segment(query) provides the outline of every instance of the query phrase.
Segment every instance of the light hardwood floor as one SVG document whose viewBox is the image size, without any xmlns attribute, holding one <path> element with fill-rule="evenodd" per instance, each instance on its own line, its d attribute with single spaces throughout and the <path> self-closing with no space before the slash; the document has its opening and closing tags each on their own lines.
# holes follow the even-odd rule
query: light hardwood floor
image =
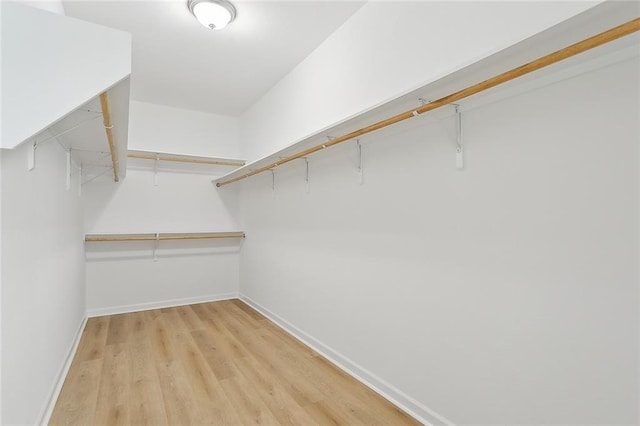
<svg viewBox="0 0 640 426">
<path fill-rule="evenodd" d="M 277 425 L 399 425 L 419 423 L 298 341 L 260 314 L 239 300 L 226 301 L 94 318 L 89 319 L 73 362 L 53 412 L 50 424 L 97 425 L 125 424 L 134 425 L 243 425 L 254 424 Z"/>
</svg>

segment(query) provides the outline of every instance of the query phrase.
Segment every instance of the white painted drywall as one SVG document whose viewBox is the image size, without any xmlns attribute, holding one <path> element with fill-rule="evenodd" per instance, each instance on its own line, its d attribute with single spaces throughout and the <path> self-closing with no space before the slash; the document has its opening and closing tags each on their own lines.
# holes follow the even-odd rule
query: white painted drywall
<svg viewBox="0 0 640 426">
<path fill-rule="evenodd" d="M 457 2 L 434 1 L 424 2 L 373 2 L 364 5 L 341 27 L 247 111 L 241 117 L 241 135 L 243 154 L 247 159 L 254 160 L 317 131 L 435 80 L 503 49 L 594 6 L 600 2 L 471 2 L 467 1 Z"/>
<path fill-rule="evenodd" d="M 1 239 L 2 231 L 2 195 L 0 191 L 0 422 L 2 418 L 2 346 L 2 237 Z M 2 187 L 2 151 L 0 148 L 0 190 Z M 0 92 L 2 89 L 1 85 L 2 79 L 2 71 L 1 54 L 0 57 Z M 2 22 L 2 6 L 0 3 L 0 22 Z M 0 136 L 2 133 L 2 119 L 0 118 Z M 0 101 L 0 117 L 2 116 L 2 106 Z M 0 47 L 2 42 L 1 31 L 0 33 Z"/>
<path fill-rule="evenodd" d="M 365 185 L 358 185 L 354 144 L 344 144 L 311 157 L 311 194 L 305 194 L 304 162 L 292 162 L 276 171 L 276 198 L 271 197 L 271 175 L 259 175 L 241 183 L 241 216 L 248 235 L 241 256 L 241 292 L 369 373 L 369 380 L 408 400 L 413 399 L 422 418 L 430 420 L 426 406 L 457 424 L 635 424 L 638 420 L 638 164 L 639 65 L 637 59 L 617 64 L 464 113 L 465 171 L 454 169 L 453 120 L 425 117 L 378 132 L 363 140 Z"/>
<path fill-rule="evenodd" d="M 12 2 L 2 2 L 2 88 L 1 101 L 3 105 L 1 120 L 2 124 L 1 144 L 2 148 L 12 148 L 34 135 L 130 74 L 131 70 L 131 38 L 128 33 Z"/>
<path fill-rule="evenodd" d="M 87 244 L 87 285 L 88 307 L 90 315 L 133 310 L 235 296 L 238 292 L 240 239 L 197 242 L 160 242 L 158 252 L 158 262 L 153 261 L 153 243 L 101 243 Z M 86 233 L 216 232 L 240 230 L 237 221 L 237 194 L 233 192 L 223 193 L 216 191 L 210 180 L 230 169 L 226 167 L 194 167 L 160 162 L 156 187 L 154 183 L 154 161 L 134 161 L 130 159 L 127 178 L 118 185 L 97 182 L 87 185 L 84 195 Z M 129 148 L 133 149 L 165 151 L 179 154 L 208 155 L 219 157 L 236 157 L 238 146 L 237 119 L 133 101 L 131 106 Z"/>
<path fill-rule="evenodd" d="M 90 315 L 136 310 L 173 304 L 183 304 L 237 294 L 238 286 L 240 239 L 191 242 L 161 242 L 157 251 L 158 261 L 153 260 L 154 243 L 87 243 L 87 302 Z M 165 172 L 158 173 L 158 186 L 153 185 L 153 171 L 129 170 L 126 179 L 119 185 L 98 183 L 84 192 L 87 220 L 87 233 L 131 233 L 235 231 L 239 228 L 236 222 L 236 193 L 222 195 L 216 192 L 211 182 L 213 175 Z"/>
<path fill-rule="evenodd" d="M 239 158 L 239 118 L 182 109 L 162 105 L 133 101 L 130 105 L 130 141 L 129 148 L 134 149 L 231 158 Z"/>
<path fill-rule="evenodd" d="M 64 6 L 61 0 L 12 0 L 12 1 L 30 6 L 31 7 L 40 9 L 61 15 L 65 15 L 65 11 Z"/>
<path fill-rule="evenodd" d="M 2 290 L 2 237 L 1 239 L 2 231 L 2 196 L 0 192 L 0 421 L 2 418 L 2 357 L 3 359 L 2 352 L 3 354 L 2 347 Z M 2 151 L 0 148 L 0 190 L 2 187 Z"/>
<path fill-rule="evenodd" d="M 2 335 L 2 424 L 34 424 L 40 422 L 54 391 L 77 332 L 85 314 L 84 253 L 82 239 L 82 219 L 77 187 L 77 178 L 72 178 L 72 189 L 66 192 L 66 153 L 53 139 L 37 148 L 36 169 L 27 172 L 27 144 L 2 152 L 1 183 L 1 259 L 2 299 L 1 313 Z"/>
</svg>

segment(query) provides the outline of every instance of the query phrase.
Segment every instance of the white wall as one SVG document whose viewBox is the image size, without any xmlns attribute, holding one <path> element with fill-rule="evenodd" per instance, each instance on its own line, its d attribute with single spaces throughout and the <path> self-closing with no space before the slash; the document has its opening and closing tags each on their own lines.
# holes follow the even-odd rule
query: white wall
<svg viewBox="0 0 640 426">
<path fill-rule="evenodd" d="M 87 302 L 90 315 L 134 310 L 236 296 L 238 290 L 239 258 L 240 241 L 235 239 L 198 242 L 160 242 L 157 263 L 153 259 L 154 243 L 99 243 L 87 244 Z M 97 183 L 85 192 L 87 233 L 213 232 L 239 230 L 235 217 L 237 198 L 234 193 L 222 198 L 215 190 L 211 182 L 213 175 L 172 172 L 159 172 L 157 187 L 153 183 L 153 171 L 130 170 L 126 179 L 119 185 Z"/>
<path fill-rule="evenodd" d="M 2 338 L 2 237 L 1 239 L 2 231 L 2 196 L 0 192 L 0 422 L 2 418 L 2 367 L 3 363 L 2 360 L 3 356 L 2 343 L 3 339 Z M 0 190 L 2 187 L 2 150 L 0 150 Z"/>
<path fill-rule="evenodd" d="M 246 112 L 242 115 L 241 132 L 243 155 L 252 160 L 274 151 L 317 131 L 437 79 L 552 26 L 597 4 L 599 2 L 471 2 L 467 1 L 455 2 L 431 1 L 425 2 L 373 1 L 364 5 L 341 27 Z"/>
<path fill-rule="evenodd" d="M 239 284 L 239 260 L 240 240 L 212 240 L 201 242 L 160 242 L 157 262 L 153 261 L 153 243 L 101 243 L 87 244 L 87 295 L 89 314 L 95 315 L 222 298 L 236 297 Z M 225 167 L 193 167 L 160 163 L 157 186 L 154 185 L 153 161 L 136 161 L 129 159 L 127 178 L 120 184 L 95 182 L 88 185 L 84 194 L 86 233 L 135 233 L 240 231 L 237 221 L 237 193 L 218 193 L 210 180 L 230 169 Z M 238 148 L 238 119 L 138 102 L 131 102 L 129 149 L 155 150 L 183 154 L 236 157 Z"/>
<path fill-rule="evenodd" d="M 311 194 L 304 194 L 304 162 L 292 162 L 276 171 L 276 198 L 271 197 L 271 175 L 263 174 L 241 182 L 241 210 L 248 237 L 243 247 L 241 262 L 241 292 L 259 305 L 293 325 L 345 363 L 351 362 L 366 379 L 391 393 L 425 419 L 436 421 L 426 406 L 457 424 L 635 424 L 638 420 L 638 161 L 639 65 L 635 59 L 464 113 L 464 128 L 467 162 L 465 171 L 455 170 L 451 117 L 440 123 L 429 116 L 379 132 L 364 139 L 365 185 L 357 185 L 354 144 L 344 144 L 311 157 Z"/>
<path fill-rule="evenodd" d="M 0 422 L 2 418 L 2 357 L 2 316 L 2 240 L 1 236 L 2 232 L 1 223 L 2 225 L 2 195 L 0 192 Z M 0 148 L 0 190 L 2 186 L 2 151 Z M 2 76 L 2 70 L 1 57 L 0 60 L 0 90 L 2 90 L 1 86 Z M 2 8 L 0 5 L 0 22 L 2 22 Z M 2 131 L 2 121 L 0 118 L 0 136 Z M 2 117 L 2 106 L 0 101 L 0 117 Z M 2 42 L 1 39 L 1 32 L 0 35 L 0 46 Z"/>
<path fill-rule="evenodd" d="M 65 15 L 64 4 L 63 6 L 62 0 L 13 0 L 13 1 L 27 5 L 31 7 L 40 9 L 44 10 L 61 15 Z"/>
<path fill-rule="evenodd" d="M 2 424 L 34 424 L 40 420 L 53 393 L 76 335 L 85 315 L 85 295 L 82 220 L 76 178 L 72 182 L 72 189 L 66 192 L 66 153 L 52 140 L 37 148 L 36 168 L 29 173 L 26 167 L 27 145 L 2 152 L 1 183 L 1 242 L 3 249 L 1 254 L 2 302 L 1 310 L 2 328 Z"/>
<path fill-rule="evenodd" d="M 240 149 L 239 144 L 239 118 L 201 112 L 136 101 L 132 101 L 130 108 L 130 139 L 129 148 L 134 149 L 229 158 L 238 158 Z"/>
</svg>

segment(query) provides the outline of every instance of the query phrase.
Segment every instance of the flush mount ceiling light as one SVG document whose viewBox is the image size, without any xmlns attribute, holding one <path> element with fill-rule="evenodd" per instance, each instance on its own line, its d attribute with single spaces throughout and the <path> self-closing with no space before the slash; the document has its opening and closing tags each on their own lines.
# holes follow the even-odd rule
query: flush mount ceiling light
<svg viewBox="0 0 640 426">
<path fill-rule="evenodd" d="M 210 29 L 218 30 L 222 29 L 235 19 L 236 15 L 236 9 L 228 0 L 188 0 L 188 7 L 189 9 L 202 25 Z"/>
</svg>

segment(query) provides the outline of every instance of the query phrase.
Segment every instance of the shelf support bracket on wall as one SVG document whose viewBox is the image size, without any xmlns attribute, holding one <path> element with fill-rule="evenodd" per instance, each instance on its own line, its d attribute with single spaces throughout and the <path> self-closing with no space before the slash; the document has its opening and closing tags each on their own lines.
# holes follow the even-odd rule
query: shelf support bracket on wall
<svg viewBox="0 0 640 426">
<path fill-rule="evenodd" d="M 66 174 L 66 189 L 68 192 L 71 188 L 71 176 L 72 172 L 71 161 L 72 159 L 71 148 L 69 148 L 66 153 L 66 169 L 67 167 Z"/>
<path fill-rule="evenodd" d="M 155 233 L 155 239 L 153 253 L 153 261 L 156 262 L 158 261 L 158 257 L 157 252 L 159 244 L 160 239 L 160 235 L 159 233 Z"/>
<path fill-rule="evenodd" d="M 462 138 L 462 114 L 458 104 L 453 104 L 455 108 L 456 116 L 456 168 L 461 171 L 464 167 L 464 150 Z"/>
<path fill-rule="evenodd" d="M 27 168 L 29 172 L 35 168 L 36 152 L 37 146 L 54 139 L 64 148 L 64 146 L 57 138 L 79 128 L 101 116 L 102 115 L 96 115 L 94 116 L 83 120 L 71 127 L 61 131 L 57 134 L 51 135 L 40 141 L 37 141 L 37 137 L 34 137 L 33 144 L 32 148 L 28 150 L 27 157 Z M 91 110 L 86 110 L 87 112 L 92 113 L 97 113 Z M 51 129 L 51 127 L 47 127 L 47 131 Z"/>
<path fill-rule="evenodd" d="M 462 137 L 462 113 L 460 110 L 460 105 L 455 103 L 451 104 L 454 107 L 455 111 L 456 141 L 455 139 L 456 157 L 456 168 L 460 170 L 464 169 L 464 149 Z M 418 98 L 422 106 L 423 106 L 432 102 L 433 101 L 423 98 Z M 416 116 L 418 114 L 413 114 Z"/>
<path fill-rule="evenodd" d="M 92 117 L 91 117 L 82 121 L 71 127 L 61 131 L 58 133 L 54 135 L 52 135 L 43 140 L 38 142 L 38 144 L 42 144 L 52 139 L 57 138 L 74 130 L 79 128 L 92 121 L 102 116 L 98 115 L 97 115 Z"/>
<path fill-rule="evenodd" d="M 28 149 L 27 154 L 27 169 L 28 171 L 32 171 L 35 167 L 35 162 L 37 143 L 36 138 L 34 138 L 32 146 Z"/>
<path fill-rule="evenodd" d="M 156 154 L 156 156 L 154 166 L 154 176 L 153 180 L 154 186 L 158 186 L 158 167 L 160 159 L 158 154 Z"/>
<path fill-rule="evenodd" d="M 221 187 L 250 177 L 299 158 L 318 152 L 323 149 L 340 144 L 429 112 L 464 99 L 514 80 L 554 64 L 640 31 L 640 18 L 637 17 L 629 21 L 565 47 L 513 68 L 439 98 L 419 107 L 401 112 L 361 128 L 345 133 L 329 142 L 312 146 L 292 154 L 286 159 L 263 165 L 248 173 L 240 174 L 231 173 L 216 180 L 216 186 Z M 304 139 L 295 145 L 301 144 L 310 139 Z M 292 152 L 289 146 L 286 152 Z"/>
<path fill-rule="evenodd" d="M 81 196 L 82 194 L 82 188 L 83 166 L 81 163 L 78 169 L 78 196 Z"/>
<path fill-rule="evenodd" d="M 275 200 L 275 171 L 272 169 L 270 169 L 270 171 L 272 175 L 272 182 L 271 186 L 272 190 L 272 196 Z"/>
<path fill-rule="evenodd" d="M 362 151 L 362 147 L 361 143 L 359 139 L 356 139 L 356 143 L 358 159 L 357 171 L 358 171 L 359 184 L 362 185 L 364 184 L 363 163 Z"/>
<path fill-rule="evenodd" d="M 305 181 L 306 189 L 305 187 L 306 193 L 307 194 L 311 193 L 310 192 L 310 183 L 309 166 L 309 162 L 307 157 L 302 157 L 305 161 Z"/>
</svg>

